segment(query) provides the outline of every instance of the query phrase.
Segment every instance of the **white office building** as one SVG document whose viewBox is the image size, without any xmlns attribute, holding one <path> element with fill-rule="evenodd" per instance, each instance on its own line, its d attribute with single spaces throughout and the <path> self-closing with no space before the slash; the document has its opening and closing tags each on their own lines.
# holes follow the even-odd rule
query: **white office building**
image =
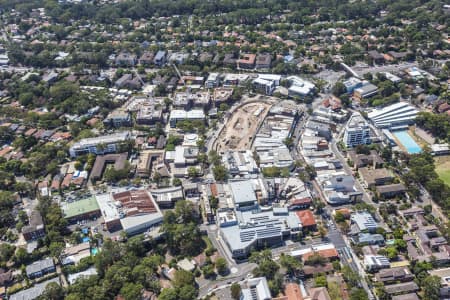
<svg viewBox="0 0 450 300">
<path fill-rule="evenodd" d="M 346 125 L 343 140 L 347 147 L 354 147 L 358 145 L 364 144 L 368 144 L 371 142 L 370 133 L 370 129 L 368 124 L 362 116 L 358 114 L 353 114 Z"/>
<path fill-rule="evenodd" d="M 418 111 L 415 107 L 408 103 L 404 102 L 399 102 L 379 109 L 375 109 L 368 113 L 368 117 L 375 126 L 379 128 L 389 128 L 397 126 L 408 125 L 413 124 L 417 115 Z"/>
<path fill-rule="evenodd" d="M 288 89 L 288 93 L 290 97 L 300 97 L 302 98 L 307 96 L 313 94 L 315 90 L 315 86 L 314 84 L 299 77 L 295 76 L 291 76 L 286 79 L 291 83 L 291 85 Z"/>
<path fill-rule="evenodd" d="M 220 80 L 219 73 L 210 73 L 205 83 L 206 88 L 214 88 L 219 86 L 220 82 Z"/>
<path fill-rule="evenodd" d="M 113 134 L 90 138 L 83 139 L 75 143 L 70 147 L 69 152 L 70 156 L 73 157 L 90 153 L 97 154 L 113 153 L 118 151 L 119 145 L 128 141 L 131 139 L 131 133 L 127 131 Z"/>
<path fill-rule="evenodd" d="M 268 300 L 272 299 L 269 287 L 267 281 L 265 277 L 257 277 L 259 278 L 254 278 L 247 280 L 246 286 L 242 287 L 241 294 L 241 300 Z"/>
<path fill-rule="evenodd" d="M 201 120 L 201 121 L 205 120 L 205 115 L 202 109 L 194 109 L 189 111 L 181 110 L 172 110 L 170 114 L 169 121 L 171 127 L 175 129 L 177 122 L 187 120 L 192 121 L 197 120 Z"/>
</svg>

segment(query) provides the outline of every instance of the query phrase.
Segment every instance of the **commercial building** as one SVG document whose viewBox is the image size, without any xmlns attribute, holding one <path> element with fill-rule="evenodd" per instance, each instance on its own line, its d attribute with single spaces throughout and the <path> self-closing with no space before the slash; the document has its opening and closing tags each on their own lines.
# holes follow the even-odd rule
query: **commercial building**
<svg viewBox="0 0 450 300">
<path fill-rule="evenodd" d="M 268 300 L 272 299 L 268 283 L 265 277 L 257 277 L 259 278 L 254 278 L 248 279 L 245 285 L 241 289 L 241 293 L 240 300 Z"/>
<path fill-rule="evenodd" d="M 233 181 L 229 183 L 234 203 L 237 210 L 249 210 L 253 209 L 258 205 L 258 201 L 252 181 L 248 180 L 242 181 Z"/>
<path fill-rule="evenodd" d="M 165 121 L 163 117 L 163 110 L 160 108 L 155 107 L 157 106 L 150 104 L 146 104 L 148 105 L 142 104 L 144 105 L 140 105 L 136 115 L 136 123 L 139 125 L 154 125 L 159 122 L 160 123 L 165 123 Z"/>
<path fill-rule="evenodd" d="M 372 84 L 367 82 L 363 82 L 363 85 L 360 87 L 354 90 L 354 96 L 359 99 L 364 99 L 369 98 L 377 94 L 378 92 L 378 87 Z"/>
<path fill-rule="evenodd" d="M 343 83 L 346 88 L 347 93 L 353 93 L 354 90 L 358 88 L 362 87 L 363 83 L 360 79 L 354 77 L 350 77 L 349 79 L 343 82 Z"/>
<path fill-rule="evenodd" d="M 287 138 L 291 137 L 301 114 L 299 112 L 296 106 L 290 101 L 283 101 L 271 108 L 268 114 L 255 137 L 252 147 L 259 157 L 259 165 L 261 169 L 268 167 L 288 168 L 289 170 L 293 168 L 293 159 L 288 148 L 283 141 Z"/>
<path fill-rule="evenodd" d="M 173 206 L 177 201 L 185 199 L 184 198 L 183 191 L 181 186 L 177 186 L 179 187 L 173 187 L 157 189 L 152 189 L 151 192 L 152 195 L 154 200 L 155 200 L 159 207 L 173 207 Z"/>
<path fill-rule="evenodd" d="M 368 117 L 375 126 L 379 128 L 389 128 L 398 126 L 407 125 L 413 124 L 417 115 L 418 111 L 415 107 L 405 102 L 399 102 L 379 109 L 375 109 L 368 113 Z"/>
<path fill-rule="evenodd" d="M 280 245 L 284 240 L 296 235 L 301 231 L 302 227 L 301 222 L 295 212 L 290 211 L 286 208 L 278 208 L 267 211 L 263 211 L 254 206 L 254 210 L 238 211 L 229 211 L 227 216 L 219 215 L 220 234 L 228 246 L 233 258 L 246 258 L 253 250 L 276 245 Z M 236 217 L 231 217 L 233 213 Z"/>
<path fill-rule="evenodd" d="M 223 86 L 226 87 L 236 86 L 241 85 L 245 82 L 249 80 L 249 75 L 245 74 L 226 74 L 223 81 Z"/>
<path fill-rule="evenodd" d="M 185 92 L 177 92 L 175 95 L 172 106 L 176 108 L 181 108 L 185 110 L 190 110 L 192 107 L 205 108 L 209 107 L 211 97 L 209 91 L 202 91 L 192 92 L 189 90 Z"/>
<path fill-rule="evenodd" d="M 127 111 L 123 109 L 117 109 L 108 114 L 108 115 L 104 120 L 103 122 L 106 127 L 117 127 L 115 128 L 124 127 L 128 127 L 132 125 L 132 123 L 131 114 Z"/>
<path fill-rule="evenodd" d="M 365 255 L 364 258 L 363 263 L 367 271 L 374 272 L 378 271 L 378 270 L 390 268 L 390 264 L 389 259 L 384 256 L 380 255 Z"/>
<path fill-rule="evenodd" d="M 355 184 L 355 180 L 353 176 L 342 174 L 336 173 L 334 174 L 318 174 L 317 178 L 323 188 L 326 200 L 329 204 L 334 205 L 339 205 L 348 203 L 352 203 L 358 201 L 362 199 L 363 193 L 356 190 L 354 186 Z"/>
<path fill-rule="evenodd" d="M 375 220 L 369 212 L 358 212 L 351 215 L 351 220 L 356 230 L 357 231 L 352 231 L 357 233 L 364 232 L 375 233 L 376 229 L 379 227 Z"/>
<path fill-rule="evenodd" d="M 344 175 L 334 174 L 336 175 L 327 176 L 325 180 L 322 183 L 322 187 L 326 190 L 345 191 L 343 192 L 349 191 L 353 191 L 354 189 L 355 180 L 354 180 L 353 176 L 348 175 Z"/>
<path fill-rule="evenodd" d="M 314 84 L 299 77 L 295 76 L 291 76 L 286 79 L 291 83 L 291 85 L 288 89 L 288 95 L 291 97 L 298 97 L 303 98 L 314 93 L 316 89 L 315 85 Z"/>
<path fill-rule="evenodd" d="M 353 114 L 346 125 L 343 140 L 347 147 L 354 147 L 358 145 L 365 144 L 371 144 L 370 129 L 368 124 L 361 115 L 357 114 Z"/>
<path fill-rule="evenodd" d="M 276 87 L 275 82 L 273 81 L 261 78 L 255 78 L 252 83 L 254 88 L 258 91 L 259 91 L 267 95 L 272 95 Z"/>
<path fill-rule="evenodd" d="M 100 217 L 101 215 L 100 209 L 98 203 L 94 197 L 87 198 L 71 202 L 62 202 L 61 206 L 64 216 L 68 221 L 70 223 L 74 223 L 78 221 L 91 219 Z"/>
<path fill-rule="evenodd" d="M 26 266 L 26 274 L 29 279 L 32 279 L 41 277 L 45 275 L 46 274 L 55 272 L 56 270 L 54 263 L 52 258 L 48 258 L 34 262 L 31 264 Z"/>
<path fill-rule="evenodd" d="M 449 144 L 435 144 L 431 145 L 431 151 L 432 155 L 438 156 L 439 155 L 446 155 L 450 154 L 450 148 Z"/>
<path fill-rule="evenodd" d="M 174 164 L 176 168 L 183 168 L 189 165 L 193 165 L 196 164 L 198 155 L 199 152 L 197 147 L 190 147 L 176 146 L 175 151 Z"/>
<path fill-rule="evenodd" d="M 243 151 L 229 151 L 225 152 L 222 156 L 222 160 L 230 175 L 235 176 L 247 177 L 251 175 L 251 174 L 255 174 L 259 173 L 259 169 L 256 163 L 250 150 L 245 150 Z"/>
<path fill-rule="evenodd" d="M 219 86 L 220 82 L 220 80 L 219 73 L 210 73 L 205 83 L 205 87 L 208 88 L 214 88 Z"/>
<path fill-rule="evenodd" d="M 126 131 L 124 132 L 120 132 L 109 135 L 83 139 L 75 143 L 70 147 L 69 152 L 71 157 L 76 157 L 80 155 L 89 154 L 87 153 L 100 154 L 113 153 L 118 151 L 120 145 L 130 141 L 131 137 L 131 133 Z"/>
<path fill-rule="evenodd" d="M 205 115 L 203 110 L 195 109 L 193 110 L 188 111 L 182 110 L 172 110 L 170 114 L 169 121 L 171 127 L 175 129 L 177 122 L 186 120 L 191 121 L 197 120 L 204 121 L 205 119 Z"/>
<path fill-rule="evenodd" d="M 110 231 L 116 231 L 122 229 L 129 235 L 133 235 L 142 233 L 154 226 L 158 225 L 163 221 L 163 216 L 157 204 L 150 193 L 145 190 L 132 190 L 122 192 L 97 195 L 97 201 L 103 216 L 106 228 Z"/>
<path fill-rule="evenodd" d="M 312 120 L 308 120 L 308 121 L 304 127 L 313 131 L 317 132 L 317 135 L 326 139 L 327 140 L 331 140 L 332 136 L 332 131 L 329 125 L 318 122 Z"/>
</svg>

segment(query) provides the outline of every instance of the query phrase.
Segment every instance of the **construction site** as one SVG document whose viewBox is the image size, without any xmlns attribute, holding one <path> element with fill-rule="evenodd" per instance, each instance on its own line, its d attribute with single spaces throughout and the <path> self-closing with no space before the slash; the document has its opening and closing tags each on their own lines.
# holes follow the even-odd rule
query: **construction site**
<svg viewBox="0 0 450 300">
<path fill-rule="evenodd" d="M 235 110 L 220 134 L 217 141 L 217 151 L 222 152 L 228 150 L 245 150 L 250 149 L 253 139 L 257 131 L 264 120 L 272 104 L 261 102 L 253 103 L 248 103 L 241 106 Z"/>
</svg>

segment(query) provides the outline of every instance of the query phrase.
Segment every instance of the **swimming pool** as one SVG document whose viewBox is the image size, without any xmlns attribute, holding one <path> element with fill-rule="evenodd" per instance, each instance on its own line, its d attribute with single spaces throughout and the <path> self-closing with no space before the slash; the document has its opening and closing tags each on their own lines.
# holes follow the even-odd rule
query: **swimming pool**
<svg viewBox="0 0 450 300">
<path fill-rule="evenodd" d="M 401 131 L 396 131 L 392 132 L 395 136 L 401 143 L 406 149 L 409 154 L 416 154 L 421 152 L 422 150 L 420 146 L 415 142 L 413 138 L 409 135 L 407 130 L 403 130 Z"/>
</svg>

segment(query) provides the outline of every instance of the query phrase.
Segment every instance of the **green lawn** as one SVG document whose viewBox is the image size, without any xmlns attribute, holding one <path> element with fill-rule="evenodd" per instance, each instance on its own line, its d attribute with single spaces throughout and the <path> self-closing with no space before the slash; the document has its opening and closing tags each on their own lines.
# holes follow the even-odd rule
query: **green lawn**
<svg viewBox="0 0 450 300">
<path fill-rule="evenodd" d="M 436 171 L 440 178 L 449 186 L 450 186 L 450 156 L 440 156 L 442 157 L 438 157 L 435 159 Z"/>
</svg>

